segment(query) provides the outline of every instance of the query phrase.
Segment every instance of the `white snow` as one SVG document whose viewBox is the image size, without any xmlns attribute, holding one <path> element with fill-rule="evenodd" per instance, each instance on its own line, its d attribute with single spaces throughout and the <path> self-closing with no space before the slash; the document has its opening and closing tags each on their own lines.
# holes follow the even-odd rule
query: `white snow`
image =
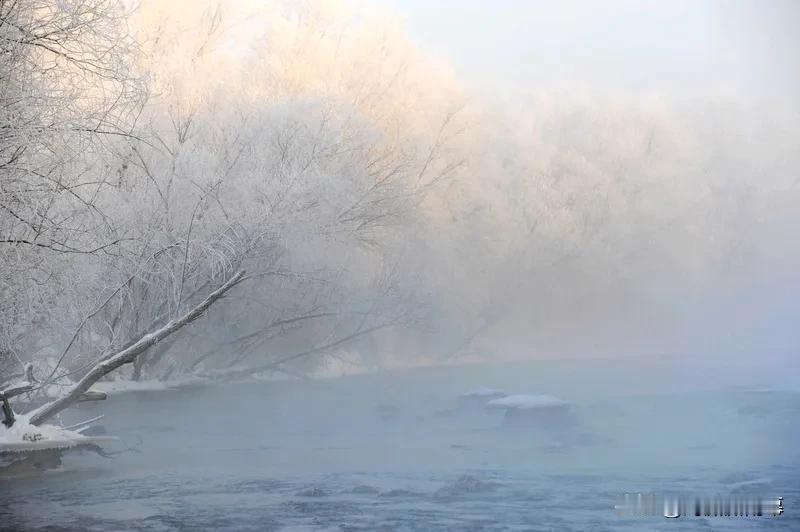
<svg viewBox="0 0 800 532">
<path fill-rule="evenodd" d="M 462 394 L 461 397 L 481 397 L 502 396 L 506 395 L 505 391 L 501 389 L 492 388 L 488 387 L 480 387 L 467 392 Z"/>
<path fill-rule="evenodd" d="M 0 383 L 0 384 L 4 384 L 3 388 L 0 388 L 0 391 L 4 391 L 6 392 L 10 390 L 18 388 L 22 388 L 32 386 L 32 383 L 25 380 L 17 381 L 5 383 Z"/>
<path fill-rule="evenodd" d="M 147 380 L 135 381 L 122 379 L 107 381 L 99 381 L 92 385 L 91 390 L 96 391 L 104 392 L 109 394 L 114 393 L 144 391 L 163 391 L 183 387 L 197 385 L 208 384 L 209 380 L 196 377 L 188 377 L 179 379 L 173 379 L 165 381 L 157 380 Z"/>
<path fill-rule="evenodd" d="M 39 426 L 30 425 L 27 415 L 16 414 L 14 424 L 10 429 L 0 424 L 0 453 L 11 452 L 19 452 L 74 447 L 82 444 L 95 443 L 102 441 L 115 441 L 113 437 L 93 437 L 85 436 L 75 431 L 67 430 L 57 426 L 46 424 Z"/>
<path fill-rule="evenodd" d="M 800 393 L 800 384 L 790 384 L 786 385 L 778 385 L 755 388 L 747 388 L 743 390 L 746 393 Z"/>
<path fill-rule="evenodd" d="M 570 403 L 550 395 L 533 395 L 518 394 L 488 401 L 485 407 L 490 408 L 505 409 L 509 410 L 518 409 L 522 410 L 565 406 Z"/>
</svg>

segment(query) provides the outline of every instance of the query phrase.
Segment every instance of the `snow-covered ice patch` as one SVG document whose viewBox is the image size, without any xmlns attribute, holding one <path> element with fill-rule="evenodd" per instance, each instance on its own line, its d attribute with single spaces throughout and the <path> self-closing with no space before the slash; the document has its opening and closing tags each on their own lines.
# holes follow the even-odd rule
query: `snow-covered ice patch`
<svg viewBox="0 0 800 532">
<path fill-rule="evenodd" d="M 116 438 L 106 437 L 93 437 L 84 435 L 76 431 L 69 430 L 53 425 L 46 424 L 38 426 L 30 425 L 28 416 L 18 414 L 12 427 L 8 428 L 4 426 L 0 427 L 0 454 L 16 452 L 22 452 L 52 449 L 63 449 L 105 441 L 112 441 Z"/>
<path fill-rule="evenodd" d="M 488 409 L 501 410 L 505 411 L 504 420 L 504 426 L 509 426 L 550 430 L 561 430 L 576 426 L 577 420 L 575 416 L 571 411 L 571 405 L 566 401 L 550 395 L 531 395 L 517 394 L 489 401 L 485 404 Z"/>
<path fill-rule="evenodd" d="M 743 391 L 746 393 L 760 394 L 775 393 L 781 393 L 796 394 L 800 393 L 800 384 L 790 384 L 788 385 L 782 385 L 762 387 L 752 388 L 745 388 Z"/>
<path fill-rule="evenodd" d="M 487 387 L 480 387 L 462 394 L 461 397 L 467 398 L 478 397 L 499 397 L 507 395 L 504 390 L 495 388 Z"/>
<path fill-rule="evenodd" d="M 458 407 L 462 412 L 469 411 L 477 411 L 482 409 L 488 400 L 501 398 L 507 395 L 503 390 L 484 386 L 469 391 L 460 395 L 458 399 Z"/>
<path fill-rule="evenodd" d="M 92 387 L 93 390 L 109 393 L 136 392 L 145 391 L 161 391 L 174 389 L 184 387 L 202 385 L 208 384 L 209 380 L 197 377 L 189 377 L 187 378 L 163 381 L 159 380 L 143 380 L 139 381 L 123 380 L 102 381 L 95 383 Z"/>
<path fill-rule="evenodd" d="M 569 405 L 569 403 L 556 397 L 548 395 L 534 395 L 516 394 L 492 400 L 486 403 L 487 408 L 511 410 L 512 409 L 517 409 L 521 410 L 557 407 L 564 407 Z"/>
</svg>

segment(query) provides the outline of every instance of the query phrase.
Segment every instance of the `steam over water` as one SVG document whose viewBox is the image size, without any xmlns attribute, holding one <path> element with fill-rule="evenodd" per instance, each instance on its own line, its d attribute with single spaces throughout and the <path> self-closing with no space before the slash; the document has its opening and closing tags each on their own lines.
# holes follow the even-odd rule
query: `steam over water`
<svg viewBox="0 0 800 532">
<path fill-rule="evenodd" d="M 648 530 L 800 530 L 800 32 L 800 1 L 482 0 L 0 0 L 0 393 L 5 401 L 0 433 L 0 531 L 43 530 L 635 531 Z M 613 506 L 624 493 L 650 493 L 687 497 L 784 497 L 786 515 L 772 518 L 634 518 L 617 515 Z M 120 438 L 103 455 L 66 452 L 60 469 L 4 478 L 58 456 L 41 447 L 81 443 L 83 429 Z M 141 383 L 188 383 L 203 385 L 144 391 Z M 113 387 L 139 389 L 89 403 Z M 355 375 L 326 379 L 333 367 Z M 291 375 L 296 380 L 265 380 L 264 375 Z"/>
<path fill-rule="evenodd" d="M 769 374 L 755 367 L 707 370 L 697 367 L 677 371 L 673 360 L 658 366 L 615 359 L 576 363 L 562 361 L 507 365 L 416 369 L 319 381 L 254 383 L 119 395 L 69 412 L 67 423 L 105 412 L 105 429 L 124 440 L 119 446 L 136 448 L 107 460 L 93 455 L 66 455 L 62 471 L 0 485 L 2 529 L 129 530 L 671 530 L 798 530 L 800 499 L 800 451 L 788 443 L 800 441 L 800 394 L 777 387 L 768 392 Z M 776 518 L 633 519 L 617 517 L 612 506 L 625 491 L 714 495 L 749 493 L 785 497 L 786 515 Z M 510 393 L 548 393 L 571 402 L 577 423 L 568 429 L 553 431 L 504 426 L 502 413 L 459 403 L 459 394 L 479 386 L 501 387 Z"/>
</svg>

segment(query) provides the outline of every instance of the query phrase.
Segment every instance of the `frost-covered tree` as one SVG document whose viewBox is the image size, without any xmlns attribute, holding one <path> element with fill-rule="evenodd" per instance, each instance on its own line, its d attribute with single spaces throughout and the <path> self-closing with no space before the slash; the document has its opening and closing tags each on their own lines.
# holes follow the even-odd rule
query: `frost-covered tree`
<svg viewBox="0 0 800 532">
<path fill-rule="evenodd" d="M 16 305 L 6 341 L 24 336 L 27 344 L 16 356 L 18 365 L 33 359 L 38 392 L 62 386 L 62 397 L 38 410 L 32 418 L 37 423 L 47 420 L 85 393 L 93 382 L 121 369 L 130 377 L 167 377 L 203 370 L 249 372 L 291 366 L 293 371 L 313 369 L 315 357 L 342 348 L 369 334 L 414 320 L 414 291 L 399 262 L 405 254 L 404 235 L 425 220 L 424 198 L 458 171 L 463 160 L 450 146 L 460 131 L 457 103 L 424 93 L 435 70 L 399 33 L 388 34 L 382 25 L 369 30 L 333 11 L 320 11 L 317 3 L 255 12 L 264 27 L 253 34 L 251 54 L 230 48 L 226 5 L 162 12 L 163 4 L 145 2 L 135 13 L 128 38 L 126 12 L 107 10 L 103 17 L 80 19 L 88 35 L 115 36 L 120 45 L 104 51 L 108 64 L 96 78 L 87 75 L 87 94 L 115 81 L 126 88 L 147 86 L 147 98 L 128 102 L 136 113 L 120 113 L 121 100 L 97 98 L 93 103 L 115 118 L 115 129 L 73 127 L 95 143 L 58 167 L 65 177 L 90 190 L 88 198 L 71 191 L 64 231 L 48 230 L 48 235 L 69 235 L 58 245 L 39 246 L 14 235 L 13 250 L 33 248 L 39 254 L 12 259 L 29 274 L 36 259 L 42 267 L 40 313 L 23 299 L 22 283 L 10 277 L 6 284 Z M 33 27 L 51 12 L 29 13 Z M 238 70 L 225 65 L 238 54 Z M 68 136 L 59 130 L 53 136 L 64 143 Z M 326 78 L 333 69 L 343 73 L 339 78 Z M 187 23 L 195 29 L 191 34 L 180 31 Z M 201 326 L 185 327 L 203 317 Z M 69 71 L 53 83 L 66 82 Z M 166 24 L 153 26 L 151 16 Z"/>
<path fill-rule="evenodd" d="M 241 3 L 173 10 L 146 3 L 138 14 L 144 32 L 153 30 L 148 20 L 175 21 L 168 34 L 159 28 L 143 40 L 147 54 L 160 58 L 148 71 L 156 92 L 148 109 L 155 146 L 135 145 L 133 165 L 138 168 L 143 182 L 152 184 L 151 205 L 164 212 L 157 225 L 187 227 L 188 214 L 193 212 L 193 239 L 203 240 L 203 227 L 235 226 L 241 234 L 258 235 L 264 246 L 247 270 L 256 272 L 247 298 L 228 308 L 220 323 L 140 359 L 144 372 L 153 377 L 209 368 L 261 369 L 289 362 L 311 368 L 317 356 L 370 333 L 413 320 L 410 283 L 399 280 L 397 262 L 410 228 L 426 216 L 423 203 L 429 192 L 453 176 L 464 160 L 450 146 L 461 129 L 456 85 L 443 83 L 433 95 L 424 94 L 435 70 L 398 32 L 386 33 L 384 25 L 362 25 L 336 11 L 325 11 L 323 3 L 266 6 L 249 14 L 249 40 L 242 44 Z M 197 29 L 194 39 L 175 39 L 171 33 L 187 25 Z M 236 31 L 239 48 L 231 49 L 231 32 Z M 442 91 L 449 91 L 453 100 L 442 101 Z"/>
<path fill-rule="evenodd" d="M 112 138 L 130 136 L 142 98 L 142 87 L 131 73 L 129 61 L 134 44 L 125 31 L 124 14 L 117 2 L 102 0 L 0 2 L 0 286 L 2 329 L 0 333 L 0 356 L 19 372 L 21 360 L 48 346 L 53 321 L 62 319 L 56 300 L 73 284 L 72 267 L 84 258 L 101 253 L 114 253 L 123 238 L 112 218 L 98 206 L 97 198 L 115 179 L 108 143 Z"/>
</svg>

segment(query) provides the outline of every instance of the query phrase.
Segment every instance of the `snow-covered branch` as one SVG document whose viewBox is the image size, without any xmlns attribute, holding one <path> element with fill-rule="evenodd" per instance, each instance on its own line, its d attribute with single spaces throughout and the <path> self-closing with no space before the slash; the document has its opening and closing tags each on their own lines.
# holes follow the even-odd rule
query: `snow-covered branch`
<svg viewBox="0 0 800 532">
<path fill-rule="evenodd" d="M 65 395 L 35 410 L 30 416 L 30 423 L 34 425 L 40 424 L 76 402 L 91 386 L 101 378 L 125 364 L 131 363 L 144 352 L 157 343 L 198 318 L 214 303 L 240 282 L 245 272 L 241 270 L 233 275 L 223 284 L 211 293 L 200 303 L 181 316 L 169 322 L 161 328 L 146 334 L 132 345 L 97 364 Z"/>
</svg>

